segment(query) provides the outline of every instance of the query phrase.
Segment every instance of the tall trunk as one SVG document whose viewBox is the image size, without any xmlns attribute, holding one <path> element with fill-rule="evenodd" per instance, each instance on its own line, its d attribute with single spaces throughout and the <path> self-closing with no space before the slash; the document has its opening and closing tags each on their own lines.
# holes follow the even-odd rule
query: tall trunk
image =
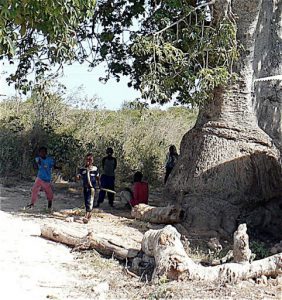
<svg viewBox="0 0 282 300">
<path fill-rule="evenodd" d="M 261 30 L 260 35 L 255 44 L 254 72 L 256 77 L 259 78 L 282 74 L 282 1 L 278 0 L 272 1 L 264 0 L 263 5 L 259 19 L 261 24 Z M 281 118 L 282 96 L 282 81 L 266 81 L 264 82 L 259 82 L 255 84 L 255 94 L 256 96 L 254 104 L 256 112 L 258 117 L 259 125 L 264 131 L 272 137 L 276 145 L 282 153 L 282 127 Z"/>
<path fill-rule="evenodd" d="M 262 7 L 262 0 L 232 0 L 232 11 L 237 17 L 237 41 L 244 47 L 240 59 L 234 68 L 240 77 L 236 83 L 226 88 L 217 88 L 214 92 L 214 97 L 200 111 L 195 127 L 184 136 L 181 144 L 180 158 L 167 183 L 165 194 L 173 198 L 177 191 L 183 190 L 185 195 L 184 200 L 184 207 L 187 211 L 186 227 L 191 231 L 195 229 L 197 233 L 211 230 L 216 231 L 220 234 L 230 234 L 236 229 L 238 220 L 243 220 L 253 227 L 268 229 L 275 234 L 280 234 L 282 230 L 282 223 L 278 224 L 282 207 L 282 174 L 279 159 L 280 153 L 274 145 L 271 138 L 259 127 L 253 104 L 253 81 L 254 77 L 253 66 L 255 54 L 255 43 L 260 34 L 262 24 L 258 22 Z"/>
</svg>

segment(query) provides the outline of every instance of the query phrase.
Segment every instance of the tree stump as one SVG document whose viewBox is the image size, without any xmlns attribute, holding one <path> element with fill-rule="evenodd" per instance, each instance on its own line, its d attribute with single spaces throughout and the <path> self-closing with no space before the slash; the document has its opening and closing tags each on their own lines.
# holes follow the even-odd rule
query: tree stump
<svg viewBox="0 0 282 300">
<path fill-rule="evenodd" d="M 246 224 L 240 224 L 234 234 L 234 243 L 233 250 L 234 262 L 237 263 L 242 263 L 249 262 L 249 261 L 251 257 L 251 251 L 249 248 L 249 237 L 247 233 L 247 228 Z"/>
</svg>

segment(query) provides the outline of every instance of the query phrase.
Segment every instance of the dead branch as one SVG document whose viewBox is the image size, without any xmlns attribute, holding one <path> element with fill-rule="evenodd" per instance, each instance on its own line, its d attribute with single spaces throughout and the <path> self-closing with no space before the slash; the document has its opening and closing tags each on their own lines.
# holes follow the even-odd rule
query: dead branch
<svg viewBox="0 0 282 300">
<path fill-rule="evenodd" d="M 187 255 L 180 240 L 180 235 L 174 227 L 169 225 L 159 230 L 150 230 L 146 232 L 142 241 L 142 249 L 146 254 L 154 257 L 156 265 L 153 275 L 153 279 L 157 281 L 159 277 L 165 276 L 171 280 L 179 279 L 200 280 L 204 280 L 210 282 L 214 281 L 221 282 L 236 282 L 240 280 L 245 280 L 251 278 L 256 278 L 263 275 L 268 276 L 275 276 L 282 273 L 282 253 L 265 258 L 251 263 L 247 262 L 243 264 L 235 263 L 227 263 L 222 265 L 207 267 L 194 263 Z"/>
</svg>

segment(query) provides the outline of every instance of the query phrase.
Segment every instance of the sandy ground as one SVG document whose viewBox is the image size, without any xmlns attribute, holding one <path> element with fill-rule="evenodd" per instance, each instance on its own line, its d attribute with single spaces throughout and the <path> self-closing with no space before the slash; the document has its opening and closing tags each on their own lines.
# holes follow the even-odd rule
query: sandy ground
<svg viewBox="0 0 282 300">
<path fill-rule="evenodd" d="M 34 210 L 24 212 L 23 208 L 29 201 L 32 182 L 23 182 L 15 186 L 1 186 L 0 203 L 0 277 L 1 299 L 113 299 L 234 299 L 282 299 L 282 283 L 276 279 L 269 279 L 267 285 L 258 285 L 254 281 L 244 282 L 232 286 L 189 282 L 165 282 L 155 285 L 127 274 L 124 265 L 112 258 L 104 258 L 92 251 L 86 251 L 82 253 L 71 253 L 69 248 L 59 244 L 51 242 L 40 237 L 40 226 L 47 223 L 58 224 L 64 222 L 45 212 L 46 202 L 44 195 L 42 194 Z M 110 209 L 106 202 L 88 225 L 70 222 L 68 226 L 76 226 L 86 233 L 90 229 L 97 235 L 121 238 L 130 245 L 138 247 L 144 233 L 151 225 L 130 219 L 129 212 L 121 209 L 122 205 L 117 200 L 115 209 Z M 60 188 L 56 186 L 56 200 L 54 204 L 54 210 L 68 209 L 82 206 L 82 196 L 73 189 Z"/>
</svg>

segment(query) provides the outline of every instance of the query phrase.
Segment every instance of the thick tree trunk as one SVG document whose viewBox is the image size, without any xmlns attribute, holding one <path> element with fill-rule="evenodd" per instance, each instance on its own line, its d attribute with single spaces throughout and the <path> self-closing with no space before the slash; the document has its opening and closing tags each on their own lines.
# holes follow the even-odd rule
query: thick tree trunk
<svg viewBox="0 0 282 300">
<path fill-rule="evenodd" d="M 117 242 L 116 237 L 110 240 L 109 239 L 101 238 L 96 236 L 90 232 L 86 235 L 82 232 L 69 226 L 62 225 L 58 225 L 54 226 L 45 224 L 41 228 L 41 236 L 47 239 L 61 243 L 69 246 L 76 249 L 94 249 L 100 253 L 107 256 L 113 256 L 121 260 L 132 258 L 136 256 L 140 250 L 140 248 L 128 248 L 120 238 Z"/>
<path fill-rule="evenodd" d="M 282 14 L 282 1 L 278 0 L 271 1 L 267 0 L 264 0 L 262 6 L 259 18 L 260 28 L 259 38 L 256 39 L 255 46 L 255 55 L 253 64 L 254 66 L 255 77 L 260 78 L 277 75 L 282 75 Z M 282 154 L 282 127 L 281 118 L 282 96 L 282 81 L 275 81 L 255 82 L 255 99 L 254 104 L 260 127 L 273 138 L 273 140 Z"/>
<path fill-rule="evenodd" d="M 217 88 L 214 92 L 214 96 L 200 111 L 195 127 L 184 136 L 181 144 L 180 158 L 167 183 L 164 196 L 170 201 L 175 201 L 174 197 L 180 189 L 185 193 L 183 205 L 187 216 L 184 224 L 189 231 L 203 232 L 212 230 L 217 232 L 221 235 L 230 235 L 236 229 L 238 220 L 244 221 L 257 230 L 262 229 L 274 235 L 281 236 L 282 228 L 281 214 L 282 202 L 282 174 L 279 150 L 275 147 L 271 138 L 260 128 L 254 111 L 253 100 L 254 76 L 253 65 L 255 54 L 255 43 L 259 36 L 262 25 L 259 19 L 262 8 L 262 0 L 256 0 L 250 1 L 240 0 L 226 1 L 232 3 L 232 10 L 237 18 L 237 40 L 243 47 L 240 59 L 234 68 L 240 77 L 234 85 L 224 88 Z"/>
<path fill-rule="evenodd" d="M 263 275 L 268 276 L 275 276 L 282 273 L 282 253 L 260 260 L 251 263 L 247 262 L 243 263 L 227 263 L 222 265 L 210 267 L 204 267 L 193 262 L 186 253 L 180 240 L 180 235 L 174 227 L 169 225 L 164 228 L 159 230 L 150 230 L 145 233 L 142 243 L 142 250 L 148 255 L 154 257 L 156 266 L 153 275 L 153 280 L 157 280 L 161 277 L 165 276 L 169 280 L 181 279 L 198 280 L 204 280 L 209 282 L 214 281 L 221 283 L 227 282 L 232 283 L 251 278 L 257 278 Z"/>
<path fill-rule="evenodd" d="M 163 224 L 171 224 L 178 223 L 182 221 L 185 215 L 185 213 L 183 209 L 174 206 L 160 207 L 155 207 L 144 204 L 140 204 L 133 207 L 131 214 L 131 216 L 139 220 L 148 221 L 152 223 Z"/>
</svg>

